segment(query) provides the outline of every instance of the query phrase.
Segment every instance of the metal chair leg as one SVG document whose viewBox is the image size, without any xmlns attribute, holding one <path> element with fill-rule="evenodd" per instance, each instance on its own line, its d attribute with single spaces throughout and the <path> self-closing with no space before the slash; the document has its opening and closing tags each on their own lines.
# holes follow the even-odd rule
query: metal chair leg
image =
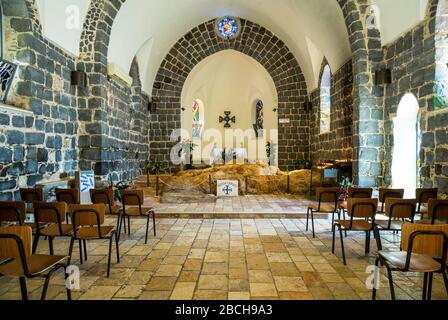
<svg viewBox="0 0 448 320">
<path fill-rule="evenodd" d="M 365 249 L 365 253 L 368 254 L 370 253 L 370 230 L 366 232 L 366 240 Z"/>
<path fill-rule="evenodd" d="M 335 251 L 335 242 L 336 230 L 336 226 L 334 223 L 332 229 L 333 233 L 332 240 L 332 252 L 334 255 Z"/>
<path fill-rule="evenodd" d="M 392 300 L 396 300 L 395 291 L 393 281 L 392 272 L 389 266 L 386 263 L 387 273 L 388 271 L 389 287 L 390 285 L 391 298 Z"/>
<path fill-rule="evenodd" d="M 84 260 L 86 261 L 88 260 L 87 251 L 87 247 L 86 240 L 83 240 L 83 244 L 84 256 Z"/>
<path fill-rule="evenodd" d="M 19 279 L 21 292 L 22 298 L 22 300 L 28 300 L 28 295 L 27 290 L 26 281 L 25 277 L 20 277 Z"/>
<path fill-rule="evenodd" d="M 156 237 L 156 224 L 155 213 L 156 212 L 152 211 L 153 221 L 153 225 L 154 237 Z"/>
<path fill-rule="evenodd" d="M 427 300 L 430 301 L 432 297 L 432 293 L 433 277 L 433 273 L 429 273 L 428 280 L 427 296 Z"/>
<path fill-rule="evenodd" d="M 312 233 L 314 239 L 315 237 L 315 233 L 314 218 L 314 213 L 312 209 L 311 212 L 311 217 Z"/>
<path fill-rule="evenodd" d="M 117 232 L 115 232 L 116 248 L 117 259 L 117 263 L 121 262 L 120 261 L 119 248 L 119 240 Z"/>
<path fill-rule="evenodd" d="M 131 229 L 130 216 L 126 217 L 128 218 L 128 235 L 131 235 Z"/>
<path fill-rule="evenodd" d="M 338 225 L 338 229 L 339 229 L 341 245 L 343 260 L 344 265 L 346 265 L 345 248 L 344 250 L 343 234 L 342 229 L 340 225 Z"/>
<path fill-rule="evenodd" d="M 378 277 L 380 277 L 379 266 L 380 260 L 378 256 L 375 261 L 374 279 L 372 294 L 372 301 L 375 301 L 376 299 L 377 287 L 377 283 L 378 285 L 379 281 Z"/>
<path fill-rule="evenodd" d="M 426 300 L 427 298 L 427 293 L 428 289 L 427 291 L 428 285 L 428 273 L 425 272 L 424 275 L 423 289 L 422 300 Z"/>
<path fill-rule="evenodd" d="M 79 243 L 80 259 L 80 264 L 83 264 L 83 253 L 82 244 L 82 240 L 79 240 L 78 243 Z"/>
<path fill-rule="evenodd" d="M 109 242 L 109 246 L 108 259 L 107 274 L 107 278 L 109 278 L 110 274 L 111 257 L 112 244 L 113 240 L 112 236 L 111 235 Z"/>
<path fill-rule="evenodd" d="M 69 276 L 67 272 L 67 266 L 64 266 L 65 282 L 67 295 L 67 299 L 70 301 L 72 300 L 71 291 L 70 287 L 67 282 L 67 280 Z"/>
<path fill-rule="evenodd" d="M 146 228 L 145 240 L 145 244 L 147 244 L 148 239 L 149 223 L 149 219 L 150 217 L 148 213 L 147 217 Z"/>
<path fill-rule="evenodd" d="M 377 248 L 378 251 L 382 251 L 382 245 L 381 241 L 380 232 L 378 228 L 378 227 L 375 226 L 374 231 L 374 235 L 376 240 Z"/>
<path fill-rule="evenodd" d="M 50 255 L 54 255 L 53 242 L 53 237 L 49 236 L 48 238 L 49 246 Z"/>
<path fill-rule="evenodd" d="M 307 211 L 306 226 L 306 231 L 310 230 L 309 229 L 309 213 L 310 209 L 308 207 Z"/>
<path fill-rule="evenodd" d="M 74 244 L 75 239 L 72 237 L 70 241 L 69 249 L 69 253 L 68 254 L 69 258 L 67 264 L 70 265 L 71 261 L 72 255 Z"/>
<path fill-rule="evenodd" d="M 37 232 L 36 232 L 33 243 L 32 252 L 34 254 L 36 253 L 37 249 L 40 236 L 41 235 Z"/>
<path fill-rule="evenodd" d="M 448 274 L 447 276 L 448 272 L 448 268 L 447 270 L 445 270 L 442 274 L 444 281 L 445 286 L 447 293 L 448 296 Z"/>
</svg>

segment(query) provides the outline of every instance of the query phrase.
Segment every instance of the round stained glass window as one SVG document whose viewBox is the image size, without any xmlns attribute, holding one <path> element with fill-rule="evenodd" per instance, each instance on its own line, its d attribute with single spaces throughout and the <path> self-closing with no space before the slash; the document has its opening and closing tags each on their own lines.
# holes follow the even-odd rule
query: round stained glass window
<svg viewBox="0 0 448 320">
<path fill-rule="evenodd" d="M 239 23 L 238 19 L 231 17 L 226 17 L 219 19 L 217 22 L 217 31 L 220 36 L 226 39 L 228 39 L 233 38 L 237 36 L 239 32 Z"/>
</svg>

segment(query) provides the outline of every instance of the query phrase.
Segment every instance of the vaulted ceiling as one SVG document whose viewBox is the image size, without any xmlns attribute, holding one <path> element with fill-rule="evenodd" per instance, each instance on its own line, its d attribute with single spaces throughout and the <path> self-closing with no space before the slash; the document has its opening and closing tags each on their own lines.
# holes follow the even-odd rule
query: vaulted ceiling
<svg viewBox="0 0 448 320">
<path fill-rule="evenodd" d="M 204 22 L 223 15 L 232 15 L 250 20 L 267 28 L 284 41 L 296 57 L 302 69 L 310 91 L 317 88 L 319 72 L 323 57 L 326 57 L 333 72 L 351 57 L 351 53 L 347 30 L 342 12 L 336 0 L 163 0 L 126 0 L 114 21 L 109 48 L 109 61 L 116 63 L 125 71 L 129 70 L 133 59 L 137 55 L 144 90 L 150 93 L 155 76 L 161 62 L 173 44 L 191 29 Z M 37 0 L 44 32 L 48 38 L 75 55 L 79 55 L 79 41 L 83 23 L 91 0 Z M 428 0 L 373 0 L 378 7 L 380 15 L 380 29 L 383 44 L 387 44 L 423 19 L 426 6 Z M 80 23 L 73 22 L 73 15 L 78 15 Z"/>
</svg>

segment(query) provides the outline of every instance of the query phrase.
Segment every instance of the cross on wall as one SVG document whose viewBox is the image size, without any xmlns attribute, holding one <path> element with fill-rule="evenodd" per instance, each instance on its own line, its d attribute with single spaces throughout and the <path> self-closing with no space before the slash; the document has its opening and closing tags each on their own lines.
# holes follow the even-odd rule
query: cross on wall
<svg viewBox="0 0 448 320">
<path fill-rule="evenodd" d="M 231 113 L 230 111 L 226 111 L 224 112 L 225 116 L 224 117 L 220 116 L 219 118 L 219 122 L 221 123 L 225 122 L 224 128 L 230 128 L 231 126 L 230 122 L 231 123 L 236 123 L 236 118 L 235 116 L 231 117 Z"/>
</svg>

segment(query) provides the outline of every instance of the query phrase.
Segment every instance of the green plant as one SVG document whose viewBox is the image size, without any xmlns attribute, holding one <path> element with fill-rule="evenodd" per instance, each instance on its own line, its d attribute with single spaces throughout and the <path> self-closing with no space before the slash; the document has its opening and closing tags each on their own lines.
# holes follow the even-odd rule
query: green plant
<svg viewBox="0 0 448 320">
<path fill-rule="evenodd" d="M 161 171 L 165 171 L 167 169 L 167 165 L 166 164 L 161 162 L 154 161 L 150 163 L 149 163 L 147 167 L 147 168 L 151 173 L 152 174 L 160 174 Z"/>
<path fill-rule="evenodd" d="M 312 168 L 312 164 L 310 159 L 307 159 L 305 157 L 298 159 L 295 163 L 295 165 L 299 167 L 301 169 L 310 169 Z"/>
</svg>

